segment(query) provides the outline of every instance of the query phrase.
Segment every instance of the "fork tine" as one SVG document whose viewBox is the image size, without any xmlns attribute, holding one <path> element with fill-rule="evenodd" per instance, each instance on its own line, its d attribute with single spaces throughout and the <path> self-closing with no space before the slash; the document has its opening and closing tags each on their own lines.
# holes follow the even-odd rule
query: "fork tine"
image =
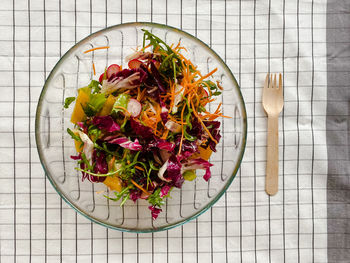
<svg viewBox="0 0 350 263">
<path fill-rule="evenodd" d="M 271 73 L 269 80 L 269 88 L 272 88 L 272 83 L 273 77 L 272 79 L 272 75 Z"/>
<path fill-rule="evenodd" d="M 277 88 L 276 78 L 276 74 L 274 74 L 274 79 L 273 88 L 277 89 L 275 88 Z"/>
<path fill-rule="evenodd" d="M 269 74 L 267 74 L 265 80 L 264 88 L 267 87 L 268 87 L 269 81 Z"/>
<path fill-rule="evenodd" d="M 283 86 L 282 79 L 282 75 L 280 72 L 279 77 L 279 93 L 283 93 Z"/>
</svg>

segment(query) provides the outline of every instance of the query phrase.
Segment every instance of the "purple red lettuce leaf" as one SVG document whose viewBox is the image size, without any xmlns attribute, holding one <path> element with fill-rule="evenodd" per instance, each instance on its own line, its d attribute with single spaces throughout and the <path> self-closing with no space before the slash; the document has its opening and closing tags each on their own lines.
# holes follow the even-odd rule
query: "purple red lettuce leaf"
<svg viewBox="0 0 350 263">
<path fill-rule="evenodd" d="M 134 139 L 136 140 L 133 142 L 127 138 L 125 137 L 119 137 L 108 141 L 108 143 L 115 144 L 117 144 L 124 148 L 126 148 L 130 150 L 137 151 L 138 151 L 142 150 L 142 146 L 139 142 L 138 139 Z"/>
<path fill-rule="evenodd" d="M 152 61 L 150 63 L 152 75 L 155 80 L 156 83 L 160 91 L 160 92 L 165 93 L 166 90 L 163 84 L 163 83 L 162 79 L 158 70 Z"/>
<path fill-rule="evenodd" d="M 165 104 L 161 98 L 159 98 L 161 109 L 161 113 L 160 115 L 162 120 L 164 124 L 166 124 L 168 120 L 168 110 Z"/>
<path fill-rule="evenodd" d="M 209 180 L 211 176 L 210 167 L 214 165 L 205 160 L 201 158 L 195 158 L 197 159 L 192 159 L 190 160 L 182 166 L 182 172 L 188 170 L 205 169 L 206 171 L 204 176 L 203 177 L 204 180 L 207 181 Z"/>
<path fill-rule="evenodd" d="M 134 133 L 143 137 L 144 138 L 149 138 L 153 137 L 153 134 L 151 129 L 150 128 L 143 125 L 138 121 L 132 118 L 130 118 L 130 124 L 132 129 Z"/>
<path fill-rule="evenodd" d="M 154 206 L 150 206 L 148 207 L 151 211 L 151 213 L 153 220 L 157 219 L 157 218 L 159 214 L 162 210 L 163 209 L 157 208 Z"/>
<path fill-rule="evenodd" d="M 164 185 L 161 189 L 160 193 L 160 197 L 163 198 L 163 197 L 168 195 L 169 191 L 171 188 L 172 187 L 168 185 Z"/>
<path fill-rule="evenodd" d="M 136 202 L 141 196 L 140 192 L 137 190 L 130 190 L 130 194 L 129 198 L 133 201 Z"/>
<path fill-rule="evenodd" d="M 119 131 L 120 130 L 120 126 L 115 122 L 111 116 L 95 116 L 92 121 L 93 125 L 102 130 L 109 132 Z"/>
<path fill-rule="evenodd" d="M 218 121 L 209 121 L 205 122 L 205 124 L 208 128 L 209 131 L 214 139 L 219 143 L 221 137 L 219 127 L 220 129 L 220 122 Z M 208 145 L 213 152 L 216 152 L 216 143 L 212 140 L 209 137 L 208 140 Z"/>
<path fill-rule="evenodd" d="M 178 159 L 177 159 L 175 155 L 171 155 L 169 159 L 168 158 L 167 174 L 167 178 L 171 179 L 171 183 L 176 187 L 180 189 L 184 181 L 184 179 L 181 172 L 181 168 L 182 166 Z"/>
<path fill-rule="evenodd" d="M 150 150 L 152 148 L 156 148 L 166 150 L 172 153 L 175 148 L 175 144 L 171 142 L 167 141 L 163 139 L 159 139 L 155 138 L 146 145 L 145 150 Z"/>
</svg>

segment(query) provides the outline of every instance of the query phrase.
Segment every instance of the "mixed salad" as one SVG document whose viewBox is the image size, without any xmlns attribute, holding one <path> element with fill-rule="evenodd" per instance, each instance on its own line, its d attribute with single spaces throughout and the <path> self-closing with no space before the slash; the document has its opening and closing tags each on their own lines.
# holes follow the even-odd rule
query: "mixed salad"
<svg viewBox="0 0 350 263">
<path fill-rule="evenodd" d="M 74 140 L 77 155 L 70 157 L 78 162 L 77 170 L 81 171 L 82 180 L 88 180 L 93 183 L 103 183 L 114 191 L 115 198 L 104 196 L 115 201 L 121 200 L 121 207 L 129 198 L 135 202 L 139 198 L 148 200 L 153 219 L 157 218 L 165 199 L 174 187 L 181 188 L 185 180 L 193 181 L 196 177 L 196 169 L 205 170 L 204 180 L 208 181 L 211 176 L 210 168 L 212 165 L 208 160 L 212 152 L 216 152 L 216 146 L 220 139 L 220 122 L 215 119 L 226 116 L 221 115 L 221 103 L 213 113 L 208 112 L 205 106 L 221 94 L 222 87 L 219 82 L 208 79 L 217 69 L 203 75 L 192 62 L 183 55 L 187 50 L 179 44 L 170 46 L 147 30 L 143 30 L 143 47 L 125 58 L 129 68 L 123 68 L 119 65 L 113 63 L 100 75 L 99 80 L 92 80 L 88 86 L 79 89 L 77 97 L 67 97 L 64 105 L 66 109 L 75 100 L 75 105 L 71 118 L 75 128 L 66 130 Z"/>
</svg>

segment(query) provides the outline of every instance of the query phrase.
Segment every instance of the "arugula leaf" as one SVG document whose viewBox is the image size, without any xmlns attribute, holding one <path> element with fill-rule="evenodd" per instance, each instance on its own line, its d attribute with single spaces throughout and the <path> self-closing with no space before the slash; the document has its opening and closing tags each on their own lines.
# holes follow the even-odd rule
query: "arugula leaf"
<svg viewBox="0 0 350 263">
<path fill-rule="evenodd" d="M 203 112 L 207 111 L 206 110 L 202 105 L 199 105 L 198 110 L 197 109 L 198 113 Z"/>
<path fill-rule="evenodd" d="M 105 195 L 103 196 L 110 200 L 114 201 L 118 201 L 118 200 L 122 199 L 122 203 L 121 201 L 120 206 L 123 206 L 125 202 L 129 199 L 130 195 L 130 187 L 125 187 L 123 190 L 118 193 L 119 192 L 114 192 L 114 193 L 116 197 L 117 198 L 112 198 L 108 196 Z"/>
<path fill-rule="evenodd" d="M 205 80 L 207 81 L 202 81 L 207 84 L 207 85 L 210 89 L 212 92 L 212 96 L 217 96 L 222 94 L 222 93 L 218 87 L 217 84 L 210 80 Z"/>
<path fill-rule="evenodd" d="M 160 194 L 161 188 L 159 188 L 156 190 L 147 198 L 148 202 L 154 206 L 162 207 L 160 206 L 164 205 L 164 201 L 160 196 Z"/>
<path fill-rule="evenodd" d="M 89 169 L 86 169 L 91 171 L 95 168 L 92 166 L 91 165 L 87 159 L 85 153 L 82 153 L 81 156 L 84 163 L 87 167 Z M 86 170 L 85 172 L 87 172 Z"/>
<path fill-rule="evenodd" d="M 81 138 L 79 137 L 81 136 L 76 135 L 71 129 L 67 128 L 67 132 L 72 138 L 73 139 L 79 142 L 82 142 Z"/>
<path fill-rule="evenodd" d="M 160 62 L 161 62 L 160 66 L 158 70 L 163 79 L 167 81 L 170 75 L 174 76 L 174 81 L 176 81 L 177 77 L 182 71 L 182 67 L 181 60 L 177 54 L 162 40 L 153 34 L 148 31 L 149 30 L 141 29 L 144 33 L 143 42 L 144 48 L 145 46 L 145 41 L 148 40 L 152 46 L 154 51 L 157 47 L 159 51 L 162 51 L 160 57 L 161 57 Z M 166 53 L 166 55 L 163 54 Z"/>
<path fill-rule="evenodd" d="M 153 46 L 153 50 L 154 49 L 157 47 L 158 47 L 162 50 L 166 50 L 170 53 L 168 54 L 175 54 L 169 46 L 162 40 L 153 34 L 148 31 L 149 30 L 143 29 L 142 30 L 144 33 L 144 43 L 145 41 L 145 40 L 149 40 L 151 45 Z M 162 46 L 161 45 L 161 44 L 165 46 L 164 47 Z M 145 43 L 144 44 L 145 46 Z"/>
<path fill-rule="evenodd" d="M 64 108 L 66 108 L 67 109 L 71 103 L 75 100 L 75 97 L 67 97 L 65 100 L 64 104 Z"/>
<path fill-rule="evenodd" d="M 92 141 L 95 143 L 98 138 L 99 138 L 101 134 L 101 130 L 96 127 L 97 126 L 92 125 L 90 127 L 89 125 L 88 132 L 89 137 L 93 139 Z"/>
</svg>

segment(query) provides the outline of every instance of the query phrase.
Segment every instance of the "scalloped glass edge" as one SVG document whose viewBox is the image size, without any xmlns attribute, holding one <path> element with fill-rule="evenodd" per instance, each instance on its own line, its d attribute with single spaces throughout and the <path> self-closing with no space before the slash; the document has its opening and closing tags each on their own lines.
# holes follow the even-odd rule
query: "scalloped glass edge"
<svg viewBox="0 0 350 263">
<path fill-rule="evenodd" d="M 147 22 L 131 22 L 116 25 L 102 29 L 91 34 L 78 42 L 65 53 L 59 60 L 50 73 L 46 81 L 40 94 L 35 117 L 35 137 L 40 161 L 46 176 L 56 191 L 64 201 L 68 204 L 77 212 L 93 222 L 108 228 L 125 232 L 138 233 L 149 233 L 167 230 L 180 226 L 196 218 L 205 212 L 215 204 L 223 195 L 231 184 L 237 173 L 241 164 L 244 154 L 246 145 L 247 133 L 247 118 L 246 109 L 243 97 L 236 79 L 230 69 L 217 53 L 201 40 L 190 34 L 177 28 L 163 24 Z M 239 154 L 239 159 L 232 174 L 223 188 L 209 204 L 190 217 L 186 218 L 179 222 L 158 228 L 152 228 L 139 230 L 137 229 L 121 228 L 104 223 L 97 219 L 88 215 L 71 203 L 67 197 L 62 193 L 60 192 L 59 188 L 51 177 L 51 175 L 46 171 L 45 164 L 39 145 L 41 145 L 38 131 L 40 122 L 40 109 L 41 103 L 47 89 L 48 84 L 51 80 L 51 78 L 57 70 L 64 59 L 82 44 L 95 36 L 104 32 L 120 28 L 126 26 L 144 26 L 164 28 L 180 33 L 190 38 L 191 38 L 211 51 L 214 57 L 218 60 L 229 73 L 234 81 L 236 90 L 237 90 L 240 100 L 243 106 L 242 111 L 243 129 L 242 148 Z"/>
</svg>

